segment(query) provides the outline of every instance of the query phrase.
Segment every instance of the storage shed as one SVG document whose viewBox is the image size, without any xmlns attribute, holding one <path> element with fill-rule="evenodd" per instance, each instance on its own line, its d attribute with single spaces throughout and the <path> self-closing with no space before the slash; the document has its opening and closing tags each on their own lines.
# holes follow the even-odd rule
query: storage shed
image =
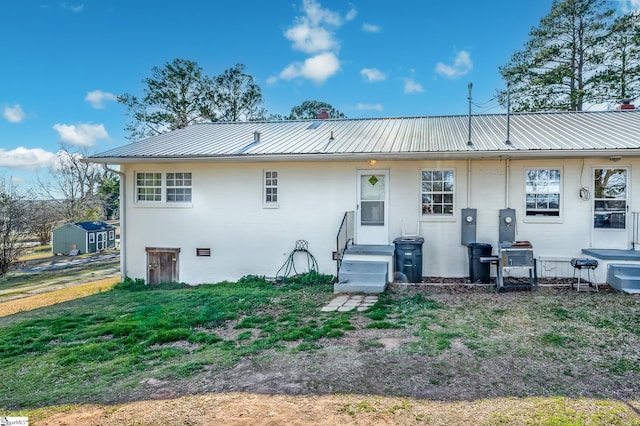
<svg viewBox="0 0 640 426">
<path fill-rule="evenodd" d="M 101 221 L 93 222 L 81 222 L 66 224 L 54 230 L 52 234 L 52 248 L 53 254 L 72 254 L 93 253 L 108 249 L 115 249 L 116 231 L 115 226 L 109 224 Z"/>
</svg>

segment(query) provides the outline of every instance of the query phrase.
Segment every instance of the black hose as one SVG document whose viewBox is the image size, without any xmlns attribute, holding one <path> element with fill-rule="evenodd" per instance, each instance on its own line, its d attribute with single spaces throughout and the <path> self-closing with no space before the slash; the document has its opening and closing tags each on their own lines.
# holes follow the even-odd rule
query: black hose
<svg viewBox="0 0 640 426">
<path fill-rule="evenodd" d="M 315 258 L 308 249 L 308 242 L 305 240 L 297 240 L 293 251 L 292 251 L 283 265 L 277 272 L 275 277 L 276 281 L 281 282 L 290 277 L 292 272 L 296 275 L 302 275 L 296 270 L 295 257 L 298 252 L 306 255 L 307 269 L 306 273 L 315 272 L 317 273 L 319 268 Z"/>
</svg>

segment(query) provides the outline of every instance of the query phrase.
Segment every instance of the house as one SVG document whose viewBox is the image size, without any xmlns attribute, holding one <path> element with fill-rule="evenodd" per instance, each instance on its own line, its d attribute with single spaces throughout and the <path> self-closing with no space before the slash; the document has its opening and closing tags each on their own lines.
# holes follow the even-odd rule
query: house
<svg viewBox="0 0 640 426">
<path fill-rule="evenodd" d="M 78 254 L 93 253 L 109 249 L 114 249 L 116 240 L 116 229 L 113 225 L 100 221 L 88 222 L 80 222 L 65 224 L 52 231 L 52 250 L 54 254 Z"/>
<path fill-rule="evenodd" d="M 606 282 L 606 263 L 612 261 L 635 262 L 640 208 L 640 158 L 640 111 L 627 109 L 614 111 L 505 114 L 488 115 L 261 122 L 224 122 L 193 125 L 94 155 L 88 161 L 117 167 L 121 175 L 123 275 L 154 281 L 180 281 L 194 284 L 233 280 L 249 274 L 273 277 L 285 262 L 299 240 L 306 241 L 322 272 L 335 275 L 344 247 L 379 248 L 382 261 L 393 255 L 394 238 L 409 234 L 424 237 L 421 265 L 423 277 L 466 277 L 469 271 L 468 243 L 475 241 L 491 244 L 495 253 L 502 240 L 529 241 L 534 250 L 539 276 L 571 277 L 575 272 L 568 261 L 577 257 L 622 253 L 630 259 L 605 258 L 594 272 L 600 282 Z M 391 282 L 394 264 L 390 259 L 386 274 Z"/>
</svg>

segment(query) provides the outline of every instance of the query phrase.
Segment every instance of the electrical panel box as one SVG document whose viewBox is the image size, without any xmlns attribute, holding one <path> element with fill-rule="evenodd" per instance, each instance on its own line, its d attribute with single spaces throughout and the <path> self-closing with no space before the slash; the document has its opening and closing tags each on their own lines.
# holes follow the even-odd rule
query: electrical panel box
<svg viewBox="0 0 640 426">
<path fill-rule="evenodd" d="M 516 241 L 516 213 L 515 209 L 506 208 L 508 209 L 501 209 L 499 212 L 499 242 L 510 241 Z"/>
<path fill-rule="evenodd" d="M 466 246 L 468 244 L 476 242 L 477 228 L 476 229 L 477 217 L 477 209 L 473 208 L 465 208 L 461 210 L 461 244 Z"/>
</svg>

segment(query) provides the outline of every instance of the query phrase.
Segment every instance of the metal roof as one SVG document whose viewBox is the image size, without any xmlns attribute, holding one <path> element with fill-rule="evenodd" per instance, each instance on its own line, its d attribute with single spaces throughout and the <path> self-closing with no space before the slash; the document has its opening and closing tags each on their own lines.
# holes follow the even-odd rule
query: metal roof
<svg viewBox="0 0 640 426">
<path fill-rule="evenodd" d="M 92 222 L 78 222 L 74 223 L 74 225 L 86 231 L 96 231 L 111 230 L 116 228 L 111 225 L 101 221 L 94 221 Z"/>
<path fill-rule="evenodd" d="M 534 113 L 482 115 L 421 117 L 357 119 L 334 119 L 295 121 L 249 122 L 220 122 L 197 124 L 113 149 L 90 157 L 89 161 L 114 164 L 145 161 L 208 160 L 229 160 L 342 159 L 352 159 L 366 155 L 381 158 L 413 159 L 426 158 L 476 158 L 506 156 L 530 156 L 611 155 L 612 151 L 633 155 L 640 155 L 640 110 L 617 110 L 615 111 Z M 471 144 L 469 144 L 469 120 L 471 124 Z M 509 144 L 505 143 L 509 126 Z"/>
</svg>

